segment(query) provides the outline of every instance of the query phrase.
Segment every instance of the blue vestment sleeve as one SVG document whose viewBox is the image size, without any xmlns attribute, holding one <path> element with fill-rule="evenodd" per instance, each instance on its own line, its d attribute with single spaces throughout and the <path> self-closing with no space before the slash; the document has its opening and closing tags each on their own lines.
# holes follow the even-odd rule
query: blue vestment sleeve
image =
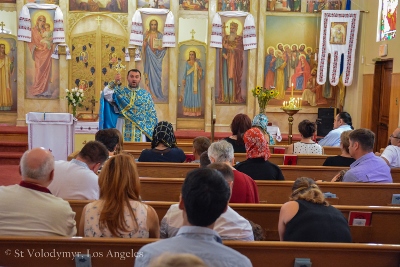
<svg viewBox="0 0 400 267">
<path fill-rule="evenodd" d="M 117 128 L 116 127 L 116 125 L 119 114 L 115 113 L 114 111 L 114 107 L 107 101 L 104 98 L 103 92 L 102 91 L 100 99 L 99 120 L 99 129 Z"/>
</svg>

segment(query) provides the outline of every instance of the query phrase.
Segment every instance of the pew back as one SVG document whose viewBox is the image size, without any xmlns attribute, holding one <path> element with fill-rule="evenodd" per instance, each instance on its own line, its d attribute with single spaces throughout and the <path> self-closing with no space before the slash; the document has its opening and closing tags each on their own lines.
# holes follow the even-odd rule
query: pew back
<svg viewBox="0 0 400 267">
<path fill-rule="evenodd" d="M 4 253 L 0 259 L 0 266 L 75 266 L 73 258 L 79 252 L 83 254 L 90 254 L 92 266 L 101 267 L 117 266 L 122 267 L 132 267 L 136 256 L 141 256 L 137 253 L 142 246 L 156 241 L 156 239 L 131 239 L 109 238 L 77 238 L 55 237 L 8 237 L 2 236 L 0 240 L 0 249 Z M 236 250 L 249 258 L 254 267 L 276 266 L 285 267 L 293 267 L 295 258 L 309 258 L 314 266 L 336 267 L 373 266 L 399 266 L 400 246 L 396 245 L 356 244 L 334 243 L 283 242 L 255 242 L 225 241 L 224 244 Z"/>
<path fill-rule="evenodd" d="M 371 212 L 371 226 L 350 226 L 353 242 L 358 243 L 375 243 L 400 244 L 400 231 L 398 231 L 398 223 L 400 220 L 400 207 L 386 206 L 387 207 L 375 206 L 357 206 L 335 205 L 343 214 L 346 219 L 351 211 Z M 279 241 L 278 226 L 279 214 L 282 204 L 230 204 L 229 206 L 242 216 L 262 226 L 266 233 L 267 241 Z M 154 208 L 158 215 L 160 222 L 169 208 L 175 202 L 150 201 L 146 203 Z M 88 202 L 82 200 L 79 208 L 79 201 L 69 201 L 75 203 L 71 206 L 78 214 Z"/>
<path fill-rule="evenodd" d="M 200 166 L 198 164 L 190 163 L 166 163 L 144 162 L 138 162 L 137 165 L 140 177 L 172 178 L 184 178 L 187 172 Z M 286 180 L 295 180 L 299 177 L 308 177 L 317 180 L 330 181 L 339 171 L 348 169 L 350 168 L 344 167 L 313 166 L 287 165 L 279 165 Z M 394 183 L 400 183 L 400 168 L 392 168 L 391 172 Z"/>
<path fill-rule="evenodd" d="M 298 155 L 297 158 L 297 165 L 312 166 L 322 166 L 325 161 L 328 157 L 332 157 L 332 155 Z M 270 158 L 268 160 L 273 163 L 277 165 L 283 165 L 284 161 L 284 154 L 271 154 Z M 246 153 L 235 153 L 234 156 L 234 161 L 237 162 L 241 162 L 246 160 Z M 136 159 L 138 159 L 142 151 L 138 150 L 123 150 L 127 153 L 131 154 Z"/>
<path fill-rule="evenodd" d="M 137 164 L 138 170 L 140 177 L 170 178 L 184 178 L 187 172 L 200 166 L 198 164 L 188 163 L 170 163 L 138 162 Z M 349 168 L 337 167 L 313 166 L 285 165 L 279 165 L 286 180 L 295 180 L 300 177 L 304 176 L 312 178 L 315 180 L 321 180 L 330 181 L 340 170 Z"/>
<path fill-rule="evenodd" d="M 400 194 L 400 183 L 394 183 L 393 184 L 355 183 L 321 182 L 317 183 L 323 192 L 328 192 L 336 194 L 337 198 L 329 199 L 329 203 L 337 205 L 355 205 L 370 206 L 368 205 L 382 206 L 391 205 L 392 194 Z M 179 201 L 179 197 L 184 178 L 140 178 L 141 184 L 141 196 L 143 201 Z M 271 204 L 282 204 L 288 201 L 294 181 L 260 181 L 256 181 L 259 194 L 260 203 Z"/>
</svg>

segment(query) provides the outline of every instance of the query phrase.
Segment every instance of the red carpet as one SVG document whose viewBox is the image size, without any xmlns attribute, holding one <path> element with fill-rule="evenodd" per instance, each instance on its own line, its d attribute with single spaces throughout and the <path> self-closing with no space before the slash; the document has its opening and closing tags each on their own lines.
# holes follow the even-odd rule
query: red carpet
<svg viewBox="0 0 400 267">
<path fill-rule="evenodd" d="M 0 186 L 6 185 L 10 185 L 17 184 L 21 181 L 21 177 L 19 173 L 19 166 L 17 165 L 1 165 L 0 168 Z"/>
</svg>

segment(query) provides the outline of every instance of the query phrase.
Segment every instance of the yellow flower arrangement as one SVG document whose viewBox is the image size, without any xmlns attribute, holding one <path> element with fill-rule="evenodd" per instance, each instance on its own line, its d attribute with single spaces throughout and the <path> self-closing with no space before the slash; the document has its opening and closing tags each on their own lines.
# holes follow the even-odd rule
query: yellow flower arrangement
<svg viewBox="0 0 400 267">
<path fill-rule="evenodd" d="M 262 87 L 258 86 L 256 88 L 252 89 L 252 93 L 255 98 L 256 96 L 259 105 L 260 111 L 261 112 L 265 112 L 266 105 L 267 105 L 270 100 L 276 98 L 276 95 L 277 97 L 279 93 L 274 87 L 268 88 L 270 89 Z"/>
</svg>

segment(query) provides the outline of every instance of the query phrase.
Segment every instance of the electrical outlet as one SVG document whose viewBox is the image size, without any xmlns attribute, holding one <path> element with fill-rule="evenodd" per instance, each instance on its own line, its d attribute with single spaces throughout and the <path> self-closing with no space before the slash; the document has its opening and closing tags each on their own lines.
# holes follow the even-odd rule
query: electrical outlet
<svg viewBox="0 0 400 267">
<path fill-rule="evenodd" d="M 312 265 L 312 264 L 309 258 L 295 258 L 295 260 L 294 267 L 311 267 Z"/>
<path fill-rule="evenodd" d="M 91 258 L 89 254 L 80 254 L 75 256 L 75 267 L 92 267 L 91 262 Z"/>
</svg>

